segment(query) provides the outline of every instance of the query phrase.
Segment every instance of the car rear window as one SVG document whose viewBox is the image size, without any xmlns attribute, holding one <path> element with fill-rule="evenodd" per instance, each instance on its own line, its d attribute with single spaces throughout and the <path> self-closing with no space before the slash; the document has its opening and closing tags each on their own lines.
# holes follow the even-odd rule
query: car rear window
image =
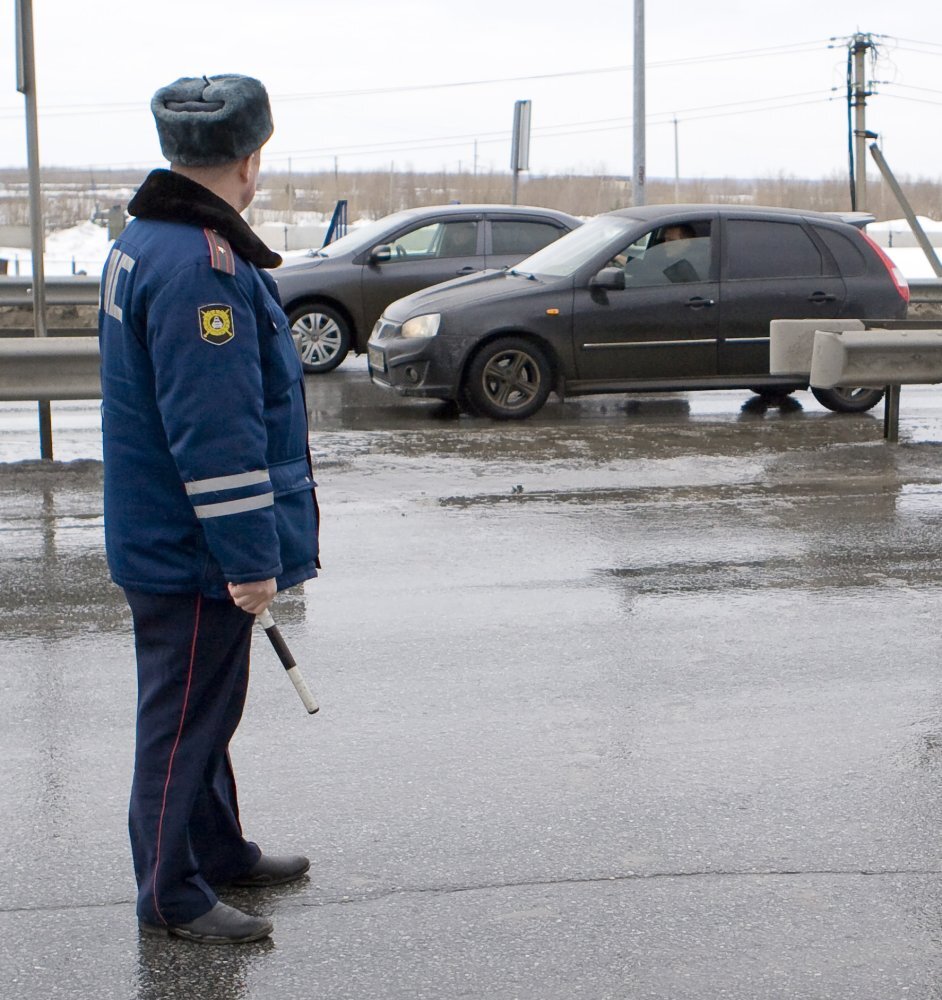
<svg viewBox="0 0 942 1000">
<path fill-rule="evenodd" d="M 824 226 L 814 226 L 814 230 L 823 241 L 835 259 L 842 275 L 853 276 L 864 274 L 867 268 L 867 263 L 862 251 L 853 243 L 853 238 L 840 232 Z"/>
<path fill-rule="evenodd" d="M 822 262 L 821 255 L 811 238 L 798 223 L 773 221 L 733 219 L 727 223 L 726 257 L 727 261 L 727 277 L 731 279 L 812 276 L 822 275 Z"/>
<path fill-rule="evenodd" d="M 542 248 L 563 234 L 563 229 L 549 223 L 520 220 L 491 220 L 492 236 L 492 252 L 496 254 L 531 254 Z"/>
</svg>

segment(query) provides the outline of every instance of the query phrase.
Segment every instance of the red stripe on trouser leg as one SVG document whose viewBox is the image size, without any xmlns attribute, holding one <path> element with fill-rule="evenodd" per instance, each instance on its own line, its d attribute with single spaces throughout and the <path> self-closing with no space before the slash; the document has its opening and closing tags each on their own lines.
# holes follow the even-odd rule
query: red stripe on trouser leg
<svg viewBox="0 0 942 1000">
<path fill-rule="evenodd" d="M 161 844 L 163 829 L 163 823 L 166 812 L 167 801 L 176 753 L 181 740 L 193 675 L 202 600 L 202 594 L 196 594 L 196 610 L 190 652 L 186 683 L 178 728 L 175 741 L 169 759 L 157 832 L 157 838 L 155 872 L 159 872 L 161 859 Z M 158 915 L 163 919 L 157 895 L 157 877 L 154 881 L 154 908 Z"/>
</svg>

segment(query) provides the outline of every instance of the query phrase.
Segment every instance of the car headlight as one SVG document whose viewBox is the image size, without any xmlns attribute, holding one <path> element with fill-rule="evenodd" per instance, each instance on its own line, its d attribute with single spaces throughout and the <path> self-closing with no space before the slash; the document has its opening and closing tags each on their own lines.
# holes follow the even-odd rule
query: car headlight
<svg viewBox="0 0 942 1000">
<path fill-rule="evenodd" d="M 437 314 L 426 314 L 411 318 L 402 325 L 401 336 L 405 338 L 427 338 L 434 337 L 438 332 L 441 316 Z"/>
</svg>

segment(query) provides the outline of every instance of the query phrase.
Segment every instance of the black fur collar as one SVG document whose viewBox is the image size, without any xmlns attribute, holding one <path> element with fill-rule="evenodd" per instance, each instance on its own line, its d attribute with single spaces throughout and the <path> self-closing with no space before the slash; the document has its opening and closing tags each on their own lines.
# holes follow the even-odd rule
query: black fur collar
<svg viewBox="0 0 942 1000">
<path fill-rule="evenodd" d="M 211 191 L 181 174 L 165 169 L 156 169 L 151 172 L 128 204 L 128 213 L 138 218 L 187 223 L 215 230 L 228 241 L 239 256 L 260 268 L 275 268 L 281 264 L 282 257 L 268 248 L 233 207 Z"/>
</svg>

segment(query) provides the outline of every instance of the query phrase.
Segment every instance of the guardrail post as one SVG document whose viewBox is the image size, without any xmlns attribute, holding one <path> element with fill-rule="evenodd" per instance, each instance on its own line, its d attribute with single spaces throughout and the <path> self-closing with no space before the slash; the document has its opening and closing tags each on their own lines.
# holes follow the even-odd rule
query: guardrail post
<svg viewBox="0 0 942 1000">
<path fill-rule="evenodd" d="M 900 394 L 901 388 L 900 384 L 889 384 L 885 387 L 884 406 L 884 439 L 891 443 L 898 443 L 899 437 L 899 416 Z"/>
<path fill-rule="evenodd" d="M 53 460 L 53 455 L 51 411 L 51 403 L 47 400 L 41 400 L 38 404 L 40 448 L 40 457 L 44 460 Z"/>
</svg>

